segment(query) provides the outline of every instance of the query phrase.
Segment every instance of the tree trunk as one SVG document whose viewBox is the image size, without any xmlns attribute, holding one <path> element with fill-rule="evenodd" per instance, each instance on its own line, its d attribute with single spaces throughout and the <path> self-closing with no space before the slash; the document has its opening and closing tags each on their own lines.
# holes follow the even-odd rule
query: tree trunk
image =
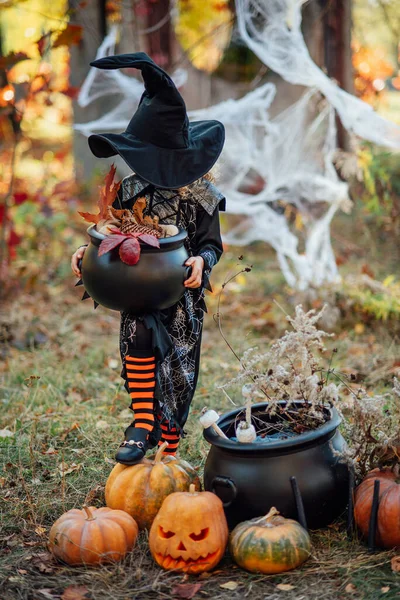
<svg viewBox="0 0 400 600">
<path fill-rule="evenodd" d="M 323 8 L 324 38 L 324 47 L 325 65 L 328 76 L 334 78 L 338 83 L 340 87 L 350 93 L 354 93 L 352 60 L 351 41 L 351 0 L 322 0 Z M 338 119 L 338 146 L 346 150 L 349 150 L 349 138 L 347 133 Z"/>
<path fill-rule="evenodd" d="M 88 73 L 90 61 L 94 60 L 98 48 L 106 34 L 106 27 L 105 4 L 104 0 L 87 0 L 83 7 L 77 8 L 76 0 L 70 0 L 70 6 L 75 9 L 71 22 L 83 26 L 83 38 L 79 45 L 70 47 L 70 84 L 74 87 L 81 87 Z M 94 170 L 100 168 L 99 159 L 93 156 L 89 149 L 86 136 L 74 130 L 73 139 L 73 149 L 75 160 L 76 179 L 86 181 L 90 179 Z M 87 107 L 81 107 L 73 100 L 73 107 L 74 123 L 91 121 L 101 116 L 109 107 L 108 100 L 99 98 Z"/>
<path fill-rule="evenodd" d="M 157 64 L 168 72 L 172 62 L 171 26 L 170 13 L 171 8 L 170 4 L 170 0 L 160 0 L 153 2 L 147 0 L 146 4 L 147 14 L 146 52 L 150 55 Z"/>
</svg>

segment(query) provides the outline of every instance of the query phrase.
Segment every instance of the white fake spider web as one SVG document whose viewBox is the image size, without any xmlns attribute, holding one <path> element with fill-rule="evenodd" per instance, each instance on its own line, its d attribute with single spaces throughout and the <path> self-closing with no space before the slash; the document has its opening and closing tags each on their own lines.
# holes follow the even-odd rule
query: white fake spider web
<svg viewBox="0 0 400 600">
<path fill-rule="evenodd" d="M 265 241 L 275 249 L 283 273 L 289 285 L 302 289 L 337 279 L 338 273 L 330 239 L 330 223 L 338 208 L 349 209 L 348 185 L 338 179 L 332 160 L 336 145 L 335 109 L 339 114 L 345 128 L 361 137 L 391 148 L 400 148 L 400 128 L 376 114 L 370 106 L 342 90 L 319 69 L 310 56 L 301 32 L 301 0 L 236 0 L 239 32 L 245 42 L 265 64 L 293 84 L 300 84 L 310 88 L 300 100 L 271 120 L 267 112 L 277 92 L 273 83 L 266 83 L 238 100 L 228 100 L 217 105 L 188 113 L 191 119 L 219 119 L 226 126 L 226 142 L 219 164 L 219 186 L 227 199 L 227 212 L 242 216 L 240 224 L 226 233 L 225 239 L 228 243 L 244 245 L 257 240 Z M 143 90 L 141 82 L 116 71 L 91 69 L 78 97 L 78 103 L 83 106 L 102 96 L 122 95 L 119 104 L 98 120 L 78 125 L 74 127 L 87 136 L 94 132 L 124 130 L 137 106 Z M 117 31 L 114 27 L 98 49 L 97 58 L 114 53 Z M 299 231 L 290 226 L 284 206 L 294 205 L 301 216 L 303 231 Z M 179 88 L 185 81 L 185 73 L 179 70 L 172 76 Z"/>
</svg>

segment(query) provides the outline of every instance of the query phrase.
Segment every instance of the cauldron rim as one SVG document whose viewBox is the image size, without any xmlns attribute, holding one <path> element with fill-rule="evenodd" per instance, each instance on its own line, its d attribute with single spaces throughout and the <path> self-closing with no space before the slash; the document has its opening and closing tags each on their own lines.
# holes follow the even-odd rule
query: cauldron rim
<svg viewBox="0 0 400 600">
<path fill-rule="evenodd" d="M 187 232 L 185 229 L 178 227 L 179 231 L 177 235 L 159 239 L 160 246 L 159 250 L 165 251 L 173 249 L 175 246 L 179 245 L 186 240 L 187 236 Z M 98 242 L 94 245 L 99 245 L 107 236 L 97 231 L 95 223 L 87 228 L 87 233 L 92 240 Z M 141 246 L 141 252 L 153 252 L 158 249 L 143 243 Z"/>
<path fill-rule="evenodd" d="M 342 420 L 338 412 L 334 406 L 325 406 L 330 415 L 330 419 L 316 429 L 306 432 L 284 440 L 278 440 L 273 442 L 267 441 L 264 443 L 242 443 L 221 437 L 210 427 L 204 430 L 203 434 L 206 440 L 211 444 L 231 452 L 260 453 L 264 453 L 288 450 L 293 449 L 298 450 L 302 447 L 315 443 L 321 443 L 321 438 L 328 438 L 332 436 L 339 426 Z M 243 408 L 238 408 L 222 415 L 217 422 L 218 426 L 224 431 L 224 427 L 231 424 L 231 423 L 239 413 L 243 411 Z M 252 410 L 267 406 L 269 402 L 262 402 L 252 405 Z M 299 407 L 303 404 L 302 400 L 294 403 Z M 286 401 L 282 401 L 278 404 L 285 405 Z"/>
</svg>

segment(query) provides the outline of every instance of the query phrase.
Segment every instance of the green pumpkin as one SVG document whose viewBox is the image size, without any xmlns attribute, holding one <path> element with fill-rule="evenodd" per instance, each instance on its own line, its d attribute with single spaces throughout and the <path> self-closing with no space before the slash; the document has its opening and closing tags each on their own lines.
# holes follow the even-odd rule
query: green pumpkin
<svg viewBox="0 0 400 600">
<path fill-rule="evenodd" d="M 295 568 L 302 564 L 309 556 L 311 551 L 311 541 L 308 533 L 296 520 L 283 518 L 275 508 L 271 508 L 268 514 L 264 517 L 254 519 L 238 524 L 230 535 L 229 545 L 230 553 L 237 564 L 248 571 L 257 573 L 274 574 L 281 573 Z"/>
</svg>

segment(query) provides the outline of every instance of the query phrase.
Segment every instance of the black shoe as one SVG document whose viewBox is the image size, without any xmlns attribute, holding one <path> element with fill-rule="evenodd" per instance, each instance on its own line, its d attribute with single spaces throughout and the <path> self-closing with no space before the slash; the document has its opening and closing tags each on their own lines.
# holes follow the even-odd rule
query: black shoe
<svg viewBox="0 0 400 600">
<path fill-rule="evenodd" d="M 137 428 L 131 425 L 125 431 L 125 440 L 121 443 L 118 451 L 115 457 L 116 461 L 125 465 L 133 465 L 139 463 L 144 457 L 149 447 L 149 444 L 147 439 L 148 435 L 148 430 Z"/>
</svg>

